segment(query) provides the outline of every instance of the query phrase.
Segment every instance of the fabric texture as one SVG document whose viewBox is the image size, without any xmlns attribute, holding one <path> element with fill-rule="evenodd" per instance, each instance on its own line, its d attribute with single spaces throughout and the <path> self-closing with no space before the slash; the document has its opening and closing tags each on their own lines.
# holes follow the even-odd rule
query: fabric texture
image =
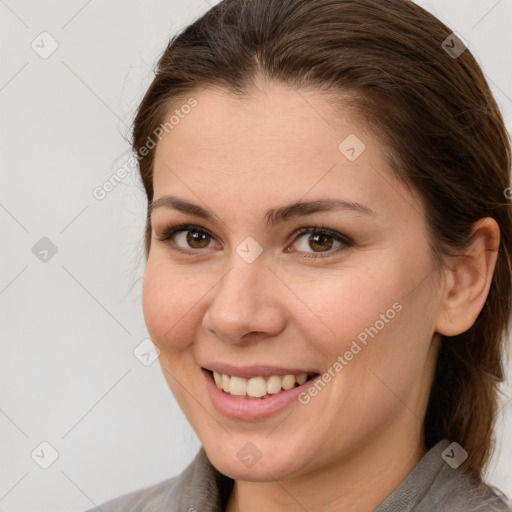
<svg viewBox="0 0 512 512">
<path fill-rule="evenodd" d="M 451 443 L 447 440 L 442 440 L 430 449 L 416 466 L 402 482 L 374 512 L 489 512 L 498 511 L 512 512 L 510 501 L 497 488 L 477 482 L 456 468 L 452 468 L 442 457 L 443 452 Z M 211 464 L 202 446 L 193 460 L 179 475 L 149 487 L 116 498 L 85 512 L 224 512 L 234 481 L 221 473 Z"/>
</svg>

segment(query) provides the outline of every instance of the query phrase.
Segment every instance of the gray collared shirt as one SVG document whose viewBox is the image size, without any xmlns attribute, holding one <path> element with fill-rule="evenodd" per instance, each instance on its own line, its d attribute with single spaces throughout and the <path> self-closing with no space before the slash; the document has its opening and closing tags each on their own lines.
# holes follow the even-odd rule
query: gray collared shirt
<svg viewBox="0 0 512 512">
<path fill-rule="evenodd" d="M 430 449 L 416 466 L 402 482 L 396 490 L 392 492 L 374 512 L 486 512 L 499 511 L 512 512 L 510 502 L 498 489 L 479 483 L 458 469 L 450 466 L 442 456 L 443 452 L 451 443 L 447 440 L 442 440 Z M 177 476 L 154 485 L 119 497 L 86 512 L 224 512 L 234 481 L 221 473 L 212 465 L 202 447 L 189 465 Z"/>
</svg>

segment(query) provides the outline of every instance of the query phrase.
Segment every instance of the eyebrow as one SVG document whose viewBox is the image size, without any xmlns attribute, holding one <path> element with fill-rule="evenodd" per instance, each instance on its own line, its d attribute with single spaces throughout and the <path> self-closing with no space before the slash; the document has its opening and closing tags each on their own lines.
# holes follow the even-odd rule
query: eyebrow
<svg viewBox="0 0 512 512">
<path fill-rule="evenodd" d="M 320 212 L 326 212 L 336 210 L 346 210 L 367 215 L 376 215 L 376 212 L 367 206 L 357 202 L 353 202 L 341 199 L 319 199 L 310 201 L 300 201 L 276 208 L 272 208 L 266 211 L 264 216 L 267 226 L 272 227 L 278 224 L 294 218 L 305 216 Z M 164 207 L 177 210 L 183 213 L 193 215 L 204 219 L 213 221 L 216 216 L 211 210 L 194 203 L 172 196 L 163 196 L 155 201 L 151 201 L 148 207 L 148 212 L 150 216 L 156 209 Z"/>
</svg>

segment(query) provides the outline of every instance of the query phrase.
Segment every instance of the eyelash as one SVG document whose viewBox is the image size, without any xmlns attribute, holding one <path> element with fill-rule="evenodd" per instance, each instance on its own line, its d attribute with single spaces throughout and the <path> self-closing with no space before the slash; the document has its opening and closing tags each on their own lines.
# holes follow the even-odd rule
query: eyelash
<svg viewBox="0 0 512 512">
<path fill-rule="evenodd" d="M 354 242 L 348 237 L 322 226 L 316 226 L 312 227 L 306 227 L 300 228 L 296 231 L 293 244 L 304 234 L 318 234 L 327 235 L 344 245 L 346 250 L 353 246 Z M 193 231 L 209 235 L 210 237 L 215 238 L 208 231 L 197 225 L 187 224 L 175 224 L 166 228 L 160 237 L 156 237 L 158 241 L 171 244 L 171 237 L 175 234 L 181 231 Z M 316 259 L 330 256 L 343 250 L 342 246 L 331 251 L 327 251 L 318 253 L 308 253 L 302 255 L 303 258 L 310 259 Z M 178 246 L 171 248 L 190 255 L 190 251 L 195 252 L 202 249 L 191 249 L 188 251 Z M 326 253 L 326 256 L 321 255 Z"/>
</svg>

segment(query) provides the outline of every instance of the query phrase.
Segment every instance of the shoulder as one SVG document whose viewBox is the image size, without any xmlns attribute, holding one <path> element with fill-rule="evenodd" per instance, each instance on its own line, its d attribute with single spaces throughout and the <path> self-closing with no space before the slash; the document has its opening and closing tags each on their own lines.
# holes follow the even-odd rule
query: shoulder
<svg viewBox="0 0 512 512">
<path fill-rule="evenodd" d="M 203 512 L 219 512 L 224 509 L 224 505 L 231 489 L 233 482 L 230 478 L 220 473 L 210 462 L 202 446 L 195 457 L 185 469 L 178 475 L 151 486 L 140 489 L 113 499 L 87 511 L 88 512 L 182 512 L 194 510 L 199 510 Z"/>
<path fill-rule="evenodd" d="M 166 498 L 171 492 L 175 486 L 179 477 L 177 476 L 158 483 L 154 485 L 137 490 L 108 501 L 95 508 L 91 509 L 85 512 L 158 512 L 164 509 Z"/>
<path fill-rule="evenodd" d="M 479 484 L 476 483 L 472 485 L 463 486 L 459 489 L 455 488 L 449 494 L 445 496 L 443 505 L 447 511 L 452 511 L 456 512 L 460 510 L 464 510 L 464 512 L 512 512 L 511 504 L 507 497 L 497 489 L 483 483 Z"/>
<path fill-rule="evenodd" d="M 512 506 L 508 498 L 498 489 L 461 472 L 445 467 L 434 484 L 432 489 L 426 496 L 418 508 L 418 512 L 424 512 L 434 510 L 442 510 L 446 512 L 512 512 Z"/>
<path fill-rule="evenodd" d="M 399 510 L 405 512 L 512 512 L 511 506 L 507 497 L 497 489 L 487 484 L 476 475 L 465 472 L 458 466 L 454 466 L 448 462 L 446 454 L 452 443 L 448 439 L 443 439 L 430 448 L 423 458 L 399 486 L 374 512 L 395 512 Z"/>
</svg>

